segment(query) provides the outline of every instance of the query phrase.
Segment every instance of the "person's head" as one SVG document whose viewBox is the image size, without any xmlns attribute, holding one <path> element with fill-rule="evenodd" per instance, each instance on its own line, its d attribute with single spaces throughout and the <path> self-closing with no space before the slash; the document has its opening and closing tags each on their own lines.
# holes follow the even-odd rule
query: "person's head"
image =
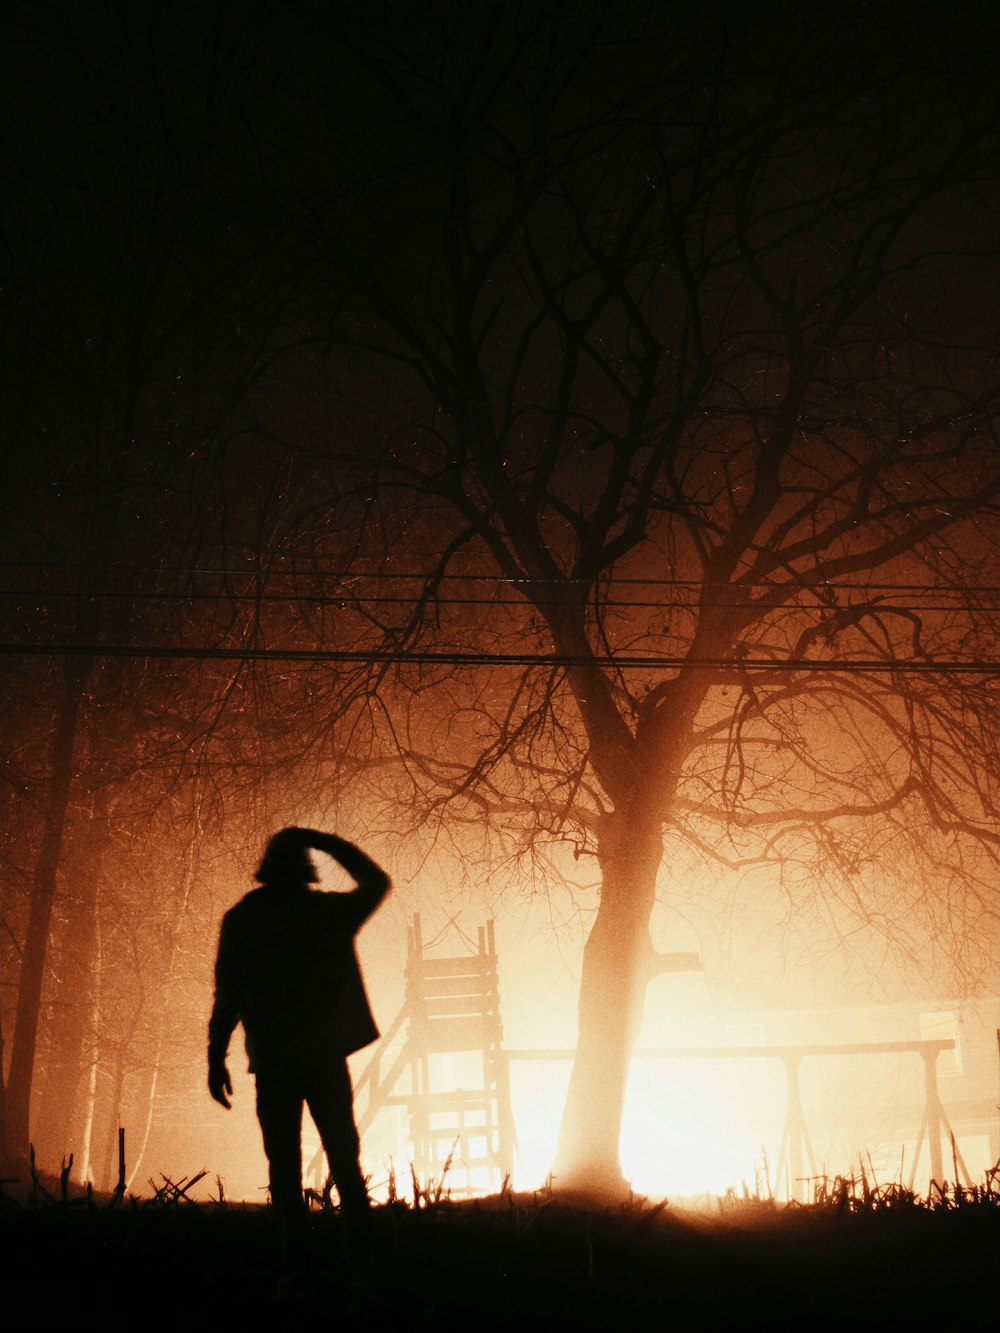
<svg viewBox="0 0 1000 1333">
<path fill-rule="evenodd" d="M 294 828 L 286 828 L 274 835 L 268 842 L 262 859 L 255 873 L 255 877 L 262 885 L 294 888 L 317 882 L 319 878 L 300 831 Z"/>
</svg>

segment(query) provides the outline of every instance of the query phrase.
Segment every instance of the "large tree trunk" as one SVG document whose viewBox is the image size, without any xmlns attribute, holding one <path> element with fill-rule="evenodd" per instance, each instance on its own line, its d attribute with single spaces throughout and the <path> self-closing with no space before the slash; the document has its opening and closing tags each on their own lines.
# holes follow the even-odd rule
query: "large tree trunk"
<svg viewBox="0 0 1000 1333">
<path fill-rule="evenodd" d="M 620 1166 L 619 1141 L 632 1050 L 641 1025 L 643 1001 L 652 955 L 648 924 L 655 900 L 656 874 L 662 855 L 662 835 L 658 821 L 626 811 L 607 818 L 600 832 L 599 857 L 603 875 L 599 912 L 585 947 L 579 998 L 578 1043 L 565 1105 L 553 1179 L 556 1189 L 618 1198 L 629 1190 Z"/>
<path fill-rule="evenodd" d="M 46 827 L 34 870 L 25 943 L 21 966 L 10 1070 L 5 1102 L 4 1149 L 6 1162 L 15 1168 L 28 1161 L 30 1137 L 30 1108 L 44 976 L 57 874 L 73 772 L 73 750 L 80 705 L 92 665 L 92 658 L 67 658 L 63 664 L 64 679 L 45 810 Z"/>
</svg>

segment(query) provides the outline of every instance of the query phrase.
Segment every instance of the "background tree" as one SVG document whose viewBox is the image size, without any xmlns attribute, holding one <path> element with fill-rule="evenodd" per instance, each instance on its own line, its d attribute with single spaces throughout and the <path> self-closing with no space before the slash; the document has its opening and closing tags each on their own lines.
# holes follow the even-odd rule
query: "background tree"
<svg viewBox="0 0 1000 1333">
<path fill-rule="evenodd" d="M 981 45 L 929 4 L 901 30 L 888 12 L 779 5 L 397 7 L 348 11 L 309 69 L 314 139 L 278 159 L 263 129 L 258 138 L 270 190 L 317 255 L 311 324 L 325 305 L 328 360 L 298 361 L 302 395 L 328 403 L 329 430 L 286 401 L 260 401 L 258 433 L 315 483 L 317 499 L 287 549 L 301 578 L 345 571 L 301 629 L 321 649 L 357 660 L 325 720 L 351 719 L 355 744 L 396 747 L 402 765 L 381 791 L 451 822 L 488 819 L 523 847 L 562 838 L 600 866 L 600 902 L 584 952 L 577 1047 L 555 1173 L 559 1184 L 619 1190 L 618 1136 L 628 1067 L 647 981 L 676 960 L 654 947 L 649 926 L 658 894 L 685 895 L 672 870 L 685 850 L 734 866 L 772 865 L 791 900 L 821 898 L 837 930 L 865 926 L 905 949 L 917 919 L 969 958 L 993 913 L 986 860 L 976 858 L 995 838 L 991 593 L 996 497 L 995 261 L 988 235 L 995 202 L 994 99 Z M 914 877 L 904 885 L 888 869 L 906 850 Z"/>
<path fill-rule="evenodd" d="M 11 930 L 14 1018 L 5 1101 L 5 1152 L 14 1163 L 27 1160 L 31 1098 L 55 901 L 68 872 L 63 849 L 69 822 L 83 823 L 105 767 L 127 782 L 141 687 L 151 683 L 149 670 L 106 652 L 105 645 L 126 645 L 155 619 L 158 633 L 169 623 L 182 638 L 196 576 L 178 582 L 152 613 L 151 593 L 164 593 L 158 567 L 167 559 L 196 567 L 199 546 L 213 539 L 204 519 L 212 482 L 191 465 L 193 443 L 214 430 L 242 394 L 280 307 L 284 269 L 266 275 L 261 256 L 281 239 L 239 227 L 218 201 L 238 192 L 243 155 L 234 128 L 267 81 L 268 32 L 217 5 L 183 15 L 152 6 L 99 5 L 76 11 L 56 2 L 18 12 L 3 68 L 3 209 L 0 221 L 6 297 L 2 391 L 5 423 L 3 531 L 7 637 L 7 681 L 31 707 L 10 717 L 9 738 L 15 753 L 31 757 L 20 778 L 23 807 L 10 856 L 18 872 L 5 885 L 4 917 Z M 93 905 L 77 883 L 65 900 L 87 916 Z M 19 659 L 34 644 L 47 651 L 41 667 Z M 155 715 L 162 697 L 155 690 L 144 702 Z M 76 940 L 97 938 L 84 928 Z"/>
</svg>

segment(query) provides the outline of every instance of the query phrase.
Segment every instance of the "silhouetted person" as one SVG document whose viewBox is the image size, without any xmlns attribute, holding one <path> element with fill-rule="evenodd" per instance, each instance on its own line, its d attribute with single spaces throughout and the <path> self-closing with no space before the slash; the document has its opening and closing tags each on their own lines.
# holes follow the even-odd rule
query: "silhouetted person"
<svg viewBox="0 0 1000 1333">
<path fill-rule="evenodd" d="M 255 877 L 260 884 L 225 914 L 221 926 L 215 974 L 215 1001 L 209 1026 L 208 1083 L 211 1096 L 228 1110 L 232 1086 L 226 1061 L 230 1037 L 238 1021 L 243 1024 L 250 1071 L 256 1077 L 256 1107 L 269 1167 L 270 1197 L 282 1244 L 287 1278 L 304 1262 L 303 1243 L 307 1215 L 302 1191 L 301 1124 L 303 1103 L 307 1105 L 318 1130 L 338 1192 L 354 1276 L 363 1276 L 369 1267 L 369 1200 L 361 1169 L 347 1056 L 378 1037 L 354 948 L 354 936 L 391 888 L 388 876 L 356 846 L 335 835 L 289 827 L 271 838 Z M 318 892 L 310 847 L 331 855 L 354 877 L 358 887 L 346 893 Z"/>
</svg>

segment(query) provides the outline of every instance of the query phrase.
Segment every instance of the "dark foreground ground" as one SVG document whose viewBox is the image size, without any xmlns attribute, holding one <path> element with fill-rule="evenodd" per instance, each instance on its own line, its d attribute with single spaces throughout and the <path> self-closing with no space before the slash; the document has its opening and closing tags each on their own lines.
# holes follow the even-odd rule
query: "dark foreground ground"
<svg viewBox="0 0 1000 1333">
<path fill-rule="evenodd" d="M 339 1218 L 332 1210 L 312 1217 L 312 1277 L 306 1292 L 281 1294 L 269 1215 L 258 1206 L 124 1201 L 115 1206 L 17 1200 L 5 1193 L 0 1202 L 4 1314 L 24 1306 L 13 1327 L 243 1330 L 257 1328 L 616 1330 L 893 1328 L 966 1330 L 995 1329 L 1000 1311 L 1000 1194 L 966 1199 L 933 1209 L 910 1203 L 860 1209 L 849 1203 L 804 1207 L 734 1201 L 713 1216 L 636 1200 L 618 1209 L 574 1206 L 545 1195 L 512 1196 L 466 1203 L 441 1202 L 417 1210 L 398 1203 L 374 1209 L 379 1260 L 375 1279 L 362 1291 L 351 1291 L 342 1254 Z"/>
</svg>

